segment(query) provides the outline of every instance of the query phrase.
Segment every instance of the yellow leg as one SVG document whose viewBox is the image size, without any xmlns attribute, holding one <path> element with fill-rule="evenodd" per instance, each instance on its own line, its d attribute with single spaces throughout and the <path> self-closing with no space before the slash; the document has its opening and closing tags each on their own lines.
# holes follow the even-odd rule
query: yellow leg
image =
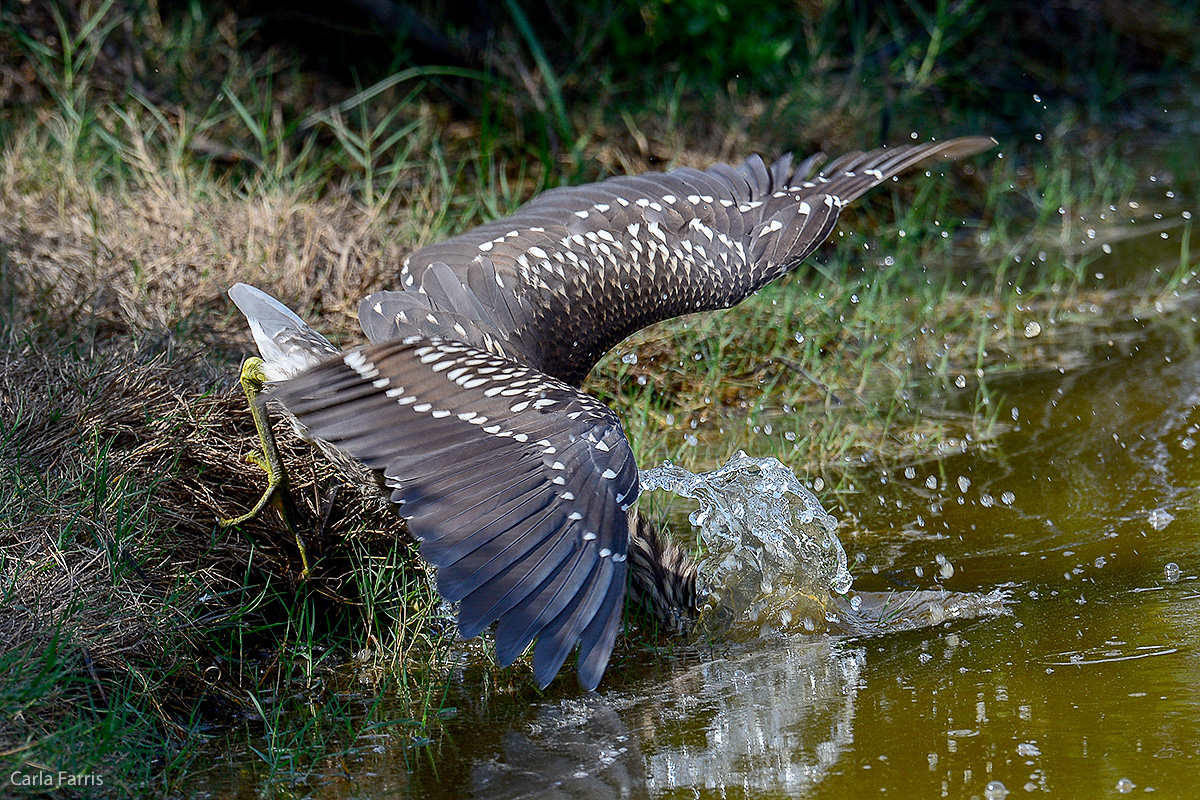
<svg viewBox="0 0 1200 800">
<path fill-rule="evenodd" d="M 259 438 L 263 448 L 262 453 L 251 453 L 246 458 L 262 468 L 267 475 L 268 485 L 254 507 L 238 517 L 219 519 L 221 527 L 233 527 L 254 518 L 269 504 L 279 512 L 285 524 L 292 533 L 298 546 L 302 565 L 302 579 L 309 576 L 309 567 L 306 547 L 295 522 L 295 512 L 289 491 L 289 484 L 286 470 L 279 452 L 265 405 L 259 400 L 267 380 L 263 361 L 256 356 L 244 360 L 240 373 L 240 382 L 246 395 Z"/>
</svg>

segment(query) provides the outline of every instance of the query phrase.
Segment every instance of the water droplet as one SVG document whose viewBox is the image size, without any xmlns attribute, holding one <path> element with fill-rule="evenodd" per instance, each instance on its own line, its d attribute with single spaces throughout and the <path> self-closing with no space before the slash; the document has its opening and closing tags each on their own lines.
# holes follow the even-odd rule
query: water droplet
<svg viewBox="0 0 1200 800">
<path fill-rule="evenodd" d="M 1026 324 L 1024 331 L 1025 338 L 1034 338 L 1041 334 L 1041 327 L 1039 323 L 1035 321 L 1031 321 Z"/>
<path fill-rule="evenodd" d="M 1116 786 L 1117 791 L 1122 794 L 1126 794 L 1131 792 L 1137 787 L 1132 781 L 1127 778 L 1122 778 L 1117 781 Z"/>
<path fill-rule="evenodd" d="M 1015 500 L 1015 495 L 1010 491 L 1005 491 L 1001 496 L 1001 501 L 1006 505 L 1011 505 Z"/>
<path fill-rule="evenodd" d="M 1165 578 L 1167 582 L 1174 583 L 1178 581 L 1181 575 L 1181 568 L 1174 562 L 1169 562 L 1165 567 Z"/>
<path fill-rule="evenodd" d="M 994 780 L 988 783 L 984 790 L 984 796 L 985 800 L 1003 800 L 1010 793 L 1002 782 Z"/>
<path fill-rule="evenodd" d="M 964 375 L 959 375 L 955 381 L 955 385 L 959 388 L 966 388 L 967 383 Z"/>
<path fill-rule="evenodd" d="M 622 362 L 626 364 L 636 364 L 638 361 L 638 357 L 636 353 L 629 353 L 621 357 Z"/>
<path fill-rule="evenodd" d="M 1165 529 L 1174 519 L 1174 515 L 1163 509 L 1154 509 L 1149 513 L 1148 518 L 1149 523 L 1154 530 L 1159 531 Z"/>
</svg>

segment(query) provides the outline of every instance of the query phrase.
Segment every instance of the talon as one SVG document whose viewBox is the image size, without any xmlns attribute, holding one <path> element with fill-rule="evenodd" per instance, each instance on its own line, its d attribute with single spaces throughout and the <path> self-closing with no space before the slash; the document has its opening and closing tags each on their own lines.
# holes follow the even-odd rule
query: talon
<svg viewBox="0 0 1200 800">
<path fill-rule="evenodd" d="M 259 452 L 253 452 L 246 455 L 246 461 L 254 464 L 258 466 L 270 475 L 270 466 L 264 454 Z"/>
</svg>

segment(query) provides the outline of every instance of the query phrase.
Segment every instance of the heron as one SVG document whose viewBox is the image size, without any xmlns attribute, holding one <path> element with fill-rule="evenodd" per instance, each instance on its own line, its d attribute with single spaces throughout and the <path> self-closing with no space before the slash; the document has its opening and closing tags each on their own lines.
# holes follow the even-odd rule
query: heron
<svg viewBox="0 0 1200 800">
<path fill-rule="evenodd" d="M 417 250 L 400 267 L 396 288 L 368 294 L 358 305 L 358 319 L 369 343 L 341 350 L 270 295 L 240 282 L 228 292 L 248 321 L 260 355 L 244 362 L 241 376 L 262 442 L 268 487 L 254 508 L 227 524 L 248 520 L 286 488 L 286 475 L 273 443 L 265 402 L 283 410 L 301 434 L 353 474 L 366 475 L 406 520 L 445 600 L 458 603 L 457 622 L 461 637 L 472 638 L 494 624 L 497 661 L 507 667 L 531 645 L 534 680 L 544 689 L 576 648 L 578 683 L 588 691 L 598 686 L 611 656 L 628 592 L 657 618 L 672 625 L 696 612 L 696 566 L 634 506 L 640 491 L 637 466 L 618 414 L 580 387 L 603 354 L 646 325 L 689 313 L 730 307 L 797 267 L 829 237 L 841 210 L 868 190 L 916 166 L 968 157 L 996 145 L 990 137 L 973 136 L 848 153 L 827 164 L 820 153 L 796 163 L 788 154 L 769 164 L 756 155 L 740 163 L 612 178 L 543 192 L 511 215 Z"/>
</svg>

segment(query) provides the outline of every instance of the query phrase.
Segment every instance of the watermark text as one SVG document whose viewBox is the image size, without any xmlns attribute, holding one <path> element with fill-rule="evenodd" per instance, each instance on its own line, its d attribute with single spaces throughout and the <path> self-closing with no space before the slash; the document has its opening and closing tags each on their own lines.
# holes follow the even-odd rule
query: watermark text
<svg viewBox="0 0 1200 800">
<path fill-rule="evenodd" d="M 18 770 L 10 773 L 8 779 L 9 785 L 30 788 L 50 789 L 68 787 L 74 787 L 78 788 L 91 787 L 95 788 L 104 786 L 103 776 L 97 773 L 76 773 L 63 770 L 55 771 L 44 770 L 24 771 Z"/>
</svg>

